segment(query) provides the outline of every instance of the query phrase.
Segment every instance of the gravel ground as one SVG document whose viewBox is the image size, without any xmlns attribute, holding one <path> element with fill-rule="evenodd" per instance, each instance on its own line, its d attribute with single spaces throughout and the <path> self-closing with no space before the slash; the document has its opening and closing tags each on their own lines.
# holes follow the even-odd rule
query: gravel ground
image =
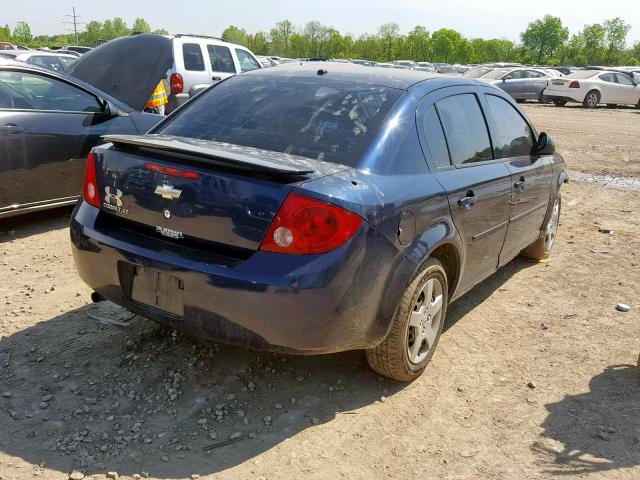
<svg viewBox="0 0 640 480">
<path fill-rule="evenodd" d="M 276 355 L 199 342 L 107 303 L 90 304 L 88 289 L 77 279 L 70 254 L 67 224 L 70 210 L 60 210 L 0 223 L 0 266 L 5 281 L 0 284 L 0 479 L 137 478 L 314 479 L 429 478 L 465 479 L 640 478 L 640 378 L 636 363 L 640 346 L 640 223 L 637 181 L 640 177 L 640 110 L 563 108 L 532 104 L 524 107 L 538 128 L 552 134 L 577 180 L 564 187 L 560 234 L 550 261 L 541 264 L 515 260 L 450 307 L 447 325 L 434 359 L 423 376 L 411 384 L 399 384 L 371 373 L 361 352 L 311 357 Z M 631 179 L 623 185 L 595 181 L 602 177 Z M 631 305 L 630 313 L 615 310 L 619 301 Z"/>
</svg>

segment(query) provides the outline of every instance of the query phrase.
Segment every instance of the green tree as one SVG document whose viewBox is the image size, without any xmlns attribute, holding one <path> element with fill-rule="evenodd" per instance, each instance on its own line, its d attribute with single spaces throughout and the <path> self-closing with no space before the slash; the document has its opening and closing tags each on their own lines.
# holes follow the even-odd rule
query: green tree
<svg viewBox="0 0 640 480">
<path fill-rule="evenodd" d="M 14 29 L 12 37 L 14 41 L 20 44 L 26 44 L 30 43 L 33 37 L 28 23 L 23 21 L 19 21 Z"/>
<path fill-rule="evenodd" d="M 418 61 L 425 61 L 431 57 L 431 38 L 429 33 L 424 26 L 417 25 L 407 34 L 405 45 L 406 57 Z"/>
<path fill-rule="evenodd" d="M 233 25 L 231 25 L 225 29 L 222 34 L 222 37 L 225 41 L 245 46 L 248 44 L 247 37 L 247 32 L 243 29 L 240 28 Z"/>
<path fill-rule="evenodd" d="M 169 31 L 163 28 L 157 28 L 152 31 L 153 34 L 164 35 L 169 35 Z"/>
<path fill-rule="evenodd" d="M 433 55 L 434 60 L 448 63 L 454 60 L 454 55 L 458 52 L 458 47 L 463 38 L 460 33 L 451 29 L 442 28 L 434 32 L 431 39 Z"/>
<path fill-rule="evenodd" d="M 135 32 L 143 33 L 147 33 L 151 32 L 151 30 L 150 26 L 144 19 L 139 17 L 135 19 L 132 27 L 132 31 Z"/>
<path fill-rule="evenodd" d="M 270 48 L 272 53 L 284 56 L 291 56 L 291 37 L 295 32 L 295 26 L 290 20 L 283 20 L 276 23 L 276 27 L 270 30 Z"/>
<path fill-rule="evenodd" d="M 615 63 L 625 46 L 626 37 L 631 28 L 631 25 L 625 23 L 619 16 L 613 19 L 604 21 L 603 26 L 606 33 L 606 63 Z"/>
<path fill-rule="evenodd" d="M 7 41 L 11 40 L 11 32 L 10 28 L 8 24 L 7 23 L 4 27 L 0 27 L 0 41 Z"/>
<path fill-rule="evenodd" d="M 541 64 L 548 58 L 554 55 L 567 39 L 569 34 L 568 29 L 563 26 L 560 18 L 549 15 L 545 15 L 544 17 L 528 24 L 527 28 L 521 35 L 522 44 L 530 59 L 539 64 Z"/>
<path fill-rule="evenodd" d="M 378 32 L 378 37 L 381 43 L 384 59 L 384 60 L 388 62 L 392 60 L 395 43 L 397 42 L 400 30 L 400 26 L 396 23 L 387 23 L 380 26 Z"/>
<path fill-rule="evenodd" d="M 322 56 L 325 48 L 330 38 L 330 34 L 329 29 L 318 21 L 310 21 L 305 26 L 303 30 L 303 35 L 306 41 L 306 51 L 305 56 L 316 57 Z"/>
<path fill-rule="evenodd" d="M 114 38 L 129 35 L 131 32 L 122 18 L 118 17 L 114 17 L 113 22 Z"/>
<path fill-rule="evenodd" d="M 606 31 L 603 25 L 599 24 L 594 24 L 585 26 L 582 32 L 583 42 L 582 48 L 584 57 L 586 59 L 586 63 L 593 65 L 603 63 L 604 59 L 604 54 L 606 46 L 605 41 Z"/>
</svg>

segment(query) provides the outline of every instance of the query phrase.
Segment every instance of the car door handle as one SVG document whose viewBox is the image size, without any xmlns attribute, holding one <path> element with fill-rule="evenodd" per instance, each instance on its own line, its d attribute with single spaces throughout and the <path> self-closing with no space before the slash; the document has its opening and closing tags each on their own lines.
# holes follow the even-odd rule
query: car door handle
<svg viewBox="0 0 640 480">
<path fill-rule="evenodd" d="M 221 77 L 217 76 L 213 76 L 211 77 L 212 81 L 220 81 L 221 79 Z"/>
<path fill-rule="evenodd" d="M 3 126 L 0 126 L 0 131 L 2 131 L 6 133 L 7 134 L 20 134 L 24 133 L 24 129 L 14 124 L 7 124 Z"/>
<path fill-rule="evenodd" d="M 520 180 L 514 183 L 514 187 L 517 192 L 522 192 L 525 188 L 525 181 L 524 177 L 520 177 Z"/>
<path fill-rule="evenodd" d="M 459 198 L 457 202 L 459 206 L 464 207 L 468 209 L 472 208 L 476 200 L 476 198 L 473 192 L 474 191 L 469 190 L 464 197 Z"/>
</svg>

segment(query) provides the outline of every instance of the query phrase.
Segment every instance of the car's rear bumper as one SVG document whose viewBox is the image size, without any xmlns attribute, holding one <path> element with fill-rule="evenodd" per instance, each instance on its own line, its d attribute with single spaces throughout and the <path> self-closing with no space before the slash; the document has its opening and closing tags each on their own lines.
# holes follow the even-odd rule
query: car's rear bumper
<svg viewBox="0 0 640 480">
<path fill-rule="evenodd" d="M 575 102 L 582 103 L 584 99 L 584 94 L 581 92 L 576 92 L 574 93 L 566 91 L 549 90 L 548 88 L 543 91 L 543 95 L 547 97 L 550 100 L 559 99 L 566 100 L 570 102 Z"/>
<path fill-rule="evenodd" d="M 72 248 L 77 270 L 83 281 L 105 298 L 149 318 L 209 339 L 256 348 L 306 354 L 323 353 L 372 347 L 385 337 L 404 283 L 413 272 L 413 267 L 392 243 L 365 224 L 351 242 L 332 252 L 320 255 L 291 255 L 256 252 L 247 259 L 230 266 L 200 261 L 155 247 L 152 240 L 144 247 L 94 228 L 98 215 L 108 215 L 81 201 L 74 212 L 71 224 Z M 183 316 L 172 315 L 132 300 L 123 285 L 123 265 L 134 265 L 167 273 L 180 279 L 185 286 L 182 292 Z"/>
</svg>

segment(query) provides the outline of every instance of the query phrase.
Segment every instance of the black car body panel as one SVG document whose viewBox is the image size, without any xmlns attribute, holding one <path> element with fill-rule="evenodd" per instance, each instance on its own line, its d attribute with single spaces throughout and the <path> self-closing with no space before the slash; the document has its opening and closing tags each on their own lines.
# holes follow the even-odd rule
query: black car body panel
<svg viewBox="0 0 640 480">
<path fill-rule="evenodd" d="M 0 76 L 7 81 L 0 80 L 0 218 L 51 207 L 75 203 L 82 190 L 85 160 L 91 148 L 100 143 L 104 134 L 143 134 L 162 118 L 157 115 L 134 112 L 129 106 L 94 87 L 66 74 L 30 64 L 8 60 L 0 60 Z M 51 98 L 46 97 L 56 88 L 93 103 L 93 107 L 87 111 L 64 110 L 67 97 Z M 16 90 L 12 85 L 27 80 L 36 86 Z"/>
<path fill-rule="evenodd" d="M 171 40 L 161 35 L 149 34 L 140 34 L 115 39 L 103 44 L 80 57 L 70 68 L 69 72 L 74 76 L 90 84 L 125 103 L 137 111 L 141 111 L 159 82 L 173 63 Z"/>
</svg>

